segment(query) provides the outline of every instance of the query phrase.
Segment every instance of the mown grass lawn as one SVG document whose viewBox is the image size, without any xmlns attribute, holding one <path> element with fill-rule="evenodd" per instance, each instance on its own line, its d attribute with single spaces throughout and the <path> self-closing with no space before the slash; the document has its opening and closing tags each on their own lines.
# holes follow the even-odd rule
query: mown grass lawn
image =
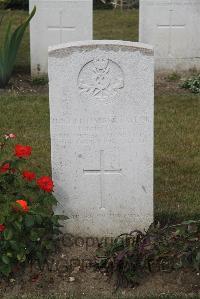
<svg viewBox="0 0 200 299">
<path fill-rule="evenodd" d="M 172 221 L 180 220 L 190 218 L 194 218 L 199 219 L 200 213 L 200 140 L 199 136 L 200 124 L 200 96 L 188 94 L 178 94 L 167 95 L 157 96 L 155 100 L 155 180 L 155 208 L 156 216 L 162 221 L 168 219 Z"/>
<path fill-rule="evenodd" d="M 164 222 L 168 221 L 175 221 L 192 218 L 199 218 L 200 212 L 200 140 L 199 136 L 200 128 L 200 96 L 182 92 L 183 94 L 169 93 L 171 94 L 162 93 L 157 95 L 155 101 L 155 214 L 158 219 Z M 50 173 L 50 145 L 48 95 L 43 94 L 37 95 L 30 93 L 26 95 L 20 95 L 6 93 L 0 97 L 0 129 L 2 133 L 9 132 L 15 132 L 18 136 L 18 142 L 33 145 L 33 160 L 36 165 L 41 165 L 42 169 L 42 173 Z M 129 12 L 113 11 L 94 11 L 94 35 L 96 39 L 114 39 L 137 40 L 138 24 L 138 11 L 134 10 Z M 27 32 L 19 52 L 16 71 L 29 70 L 29 38 Z M 26 16 L 26 12 L 16 11 L 8 12 L 9 17 L 5 18 L 3 24 L 7 23 L 10 18 L 16 25 Z M 2 40 L 5 30 L 5 26 L 0 26 L 0 41 Z"/>
</svg>

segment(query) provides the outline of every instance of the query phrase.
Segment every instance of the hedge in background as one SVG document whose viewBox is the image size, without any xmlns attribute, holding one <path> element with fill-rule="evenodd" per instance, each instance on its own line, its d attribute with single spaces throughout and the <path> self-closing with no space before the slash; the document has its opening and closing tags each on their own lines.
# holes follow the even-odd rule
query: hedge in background
<svg viewBox="0 0 200 299">
<path fill-rule="evenodd" d="M 21 9 L 28 10 L 29 4 L 29 0 L 0 0 L 0 8 L 4 8 L 9 9 L 7 8 L 14 9 Z M 113 7 L 110 0 L 106 0 L 106 1 L 105 5 L 101 0 L 93 0 L 94 9 L 112 9 Z"/>
<path fill-rule="evenodd" d="M 29 0 L 0 0 L 0 8 L 11 9 L 21 9 L 28 10 L 29 6 Z"/>
<path fill-rule="evenodd" d="M 112 9 L 113 7 L 113 5 L 112 5 L 110 0 L 105 0 L 105 3 L 104 3 L 100 0 L 93 0 L 93 8 L 96 9 Z"/>
<path fill-rule="evenodd" d="M 0 8 L 13 9 L 21 9 L 28 10 L 29 4 L 29 0 L 0 0 Z M 111 9 L 113 8 L 112 1 L 110 0 L 105 0 L 105 3 L 104 3 L 100 0 L 93 0 L 93 5 L 94 9 Z M 134 8 L 138 8 L 139 6 L 139 0 L 133 0 L 133 6 Z"/>
</svg>

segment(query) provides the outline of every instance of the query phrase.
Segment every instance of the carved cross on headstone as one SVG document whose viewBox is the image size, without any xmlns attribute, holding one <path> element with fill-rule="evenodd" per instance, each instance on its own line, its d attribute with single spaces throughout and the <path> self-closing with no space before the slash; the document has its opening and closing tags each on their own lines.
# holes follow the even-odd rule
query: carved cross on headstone
<svg viewBox="0 0 200 299">
<path fill-rule="evenodd" d="M 59 12 L 59 26 L 48 26 L 48 30 L 51 31 L 58 31 L 59 33 L 59 37 L 60 43 L 64 42 L 63 37 L 63 31 L 68 31 L 75 30 L 76 27 L 74 26 L 63 26 L 63 12 L 61 9 Z"/>
<path fill-rule="evenodd" d="M 89 175 L 99 175 L 100 177 L 100 196 L 101 200 L 100 205 L 100 209 L 105 209 L 105 175 L 121 175 L 122 169 L 106 169 L 105 167 L 104 154 L 104 150 L 100 150 L 100 169 L 83 169 L 84 174 Z"/>
<path fill-rule="evenodd" d="M 185 24 L 181 24 L 175 23 L 173 21 L 173 14 L 174 10 L 172 9 L 170 9 L 169 12 L 169 23 L 167 24 L 158 24 L 157 27 L 161 29 L 169 29 L 168 44 L 168 55 L 172 55 L 172 34 L 174 29 L 183 29 L 185 28 Z"/>
</svg>

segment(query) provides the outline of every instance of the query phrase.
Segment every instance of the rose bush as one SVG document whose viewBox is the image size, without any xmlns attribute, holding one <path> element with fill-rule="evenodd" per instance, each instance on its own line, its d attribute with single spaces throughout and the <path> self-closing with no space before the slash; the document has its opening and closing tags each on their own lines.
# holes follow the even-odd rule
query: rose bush
<svg viewBox="0 0 200 299">
<path fill-rule="evenodd" d="M 53 214 L 53 207 L 57 202 L 52 193 L 54 186 L 52 179 L 48 176 L 44 176 L 37 178 L 37 174 L 26 166 L 27 162 L 30 166 L 29 156 L 30 158 L 33 149 L 28 145 L 25 146 L 20 144 L 14 145 L 14 150 L 12 154 L 8 155 L 7 146 L 9 142 L 15 143 L 15 134 L 8 134 L 3 136 L 0 146 L 0 276 L 9 276 L 13 271 L 20 266 L 24 266 L 28 263 L 36 261 L 41 265 L 47 260 L 48 254 L 54 250 L 56 245 L 56 239 L 61 235 L 59 220 L 66 219 L 66 217 Z"/>
</svg>

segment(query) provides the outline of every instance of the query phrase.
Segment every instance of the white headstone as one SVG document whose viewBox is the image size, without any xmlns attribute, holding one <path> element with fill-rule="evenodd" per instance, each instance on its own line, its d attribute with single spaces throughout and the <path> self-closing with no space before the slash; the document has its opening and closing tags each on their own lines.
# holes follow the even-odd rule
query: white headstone
<svg viewBox="0 0 200 299">
<path fill-rule="evenodd" d="M 140 42 L 149 43 L 155 47 L 155 65 L 157 70 L 186 70 L 192 68 L 200 68 L 200 38 L 198 38 L 200 35 L 200 0 L 140 0 L 140 13 L 139 38 Z"/>
<path fill-rule="evenodd" d="M 30 37 L 31 59 L 31 72 L 33 76 L 37 76 L 47 74 L 48 68 L 48 47 L 71 41 L 87 40 L 92 39 L 93 31 L 92 17 L 93 11 L 93 0 L 30 0 L 30 12 L 36 5 L 37 10 L 35 15 L 30 24 Z"/>
<path fill-rule="evenodd" d="M 128 232 L 134 229 L 146 230 L 153 220 L 153 128 L 154 70 L 153 51 L 151 47 L 143 44 L 119 41 L 91 41 L 67 44 L 51 48 L 49 54 L 50 113 L 51 125 L 51 150 L 53 179 L 55 183 L 55 194 L 60 203 L 59 213 L 65 213 L 69 218 L 66 222 L 66 230 L 73 234 L 84 236 L 88 235 L 99 236 L 115 236 L 123 232 Z"/>
</svg>

